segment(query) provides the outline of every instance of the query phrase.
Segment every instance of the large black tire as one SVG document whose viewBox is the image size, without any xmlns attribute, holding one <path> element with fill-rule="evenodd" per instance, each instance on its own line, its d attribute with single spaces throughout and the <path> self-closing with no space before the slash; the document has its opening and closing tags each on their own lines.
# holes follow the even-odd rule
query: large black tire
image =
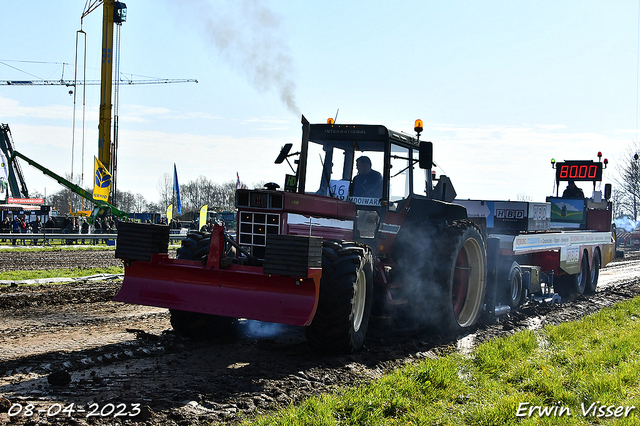
<svg viewBox="0 0 640 426">
<path fill-rule="evenodd" d="M 228 337 L 232 336 L 235 332 L 235 327 L 237 320 L 233 318 L 196 312 L 192 312 L 170 309 L 170 321 L 175 333 L 182 337 L 188 338 L 205 339 Z M 183 240 L 181 246 L 177 251 L 177 258 L 188 260 L 199 260 L 205 265 L 208 257 L 211 234 L 204 232 L 192 232 Z"/>
<path fill-rule="evenodd" d="M 583 254 L 580 266 L 580 272 L 576 274 L 564 275 L 557 278 L 557 284 L 554 284 L 555 291 L 564 299 L 570 300 L 585 294 L 590 275 L 588 254 L 585 250 Z"/>
<path fill-rule="evenodd" d="M 177 251 L 177 259 L 195 260 L 199 260 L 205 264 L 208 256 L 211 237 L 211 234 L 207 232 L 190 232 L 184 240 L 182 240 L 181 246 Z"/>
<path fill-rule="evenodd" d="M 499 278 L 499 290 L 501 294 L 499 300 L 509 306 L 512 311 L 516 310 L 524 303 L 525 297 L 525 291 L 523 285 L 521 269 L 517 262 L 513 261 L 509 267 L 502 272 Z"/>
<path fill-rule="evenodd" d="M 586 284 L 584 294 L 589 296 L 595 294 L 600 272 L 601 264 L 601 257 L 599 249 L 596 248 L 593 254 L 590 269 L 588 276 L 588 280 Z"/>
<path fill-rule="evenodd" d="M 440 334 L 449 335 L 458 333 L 475 325 L 482 313 L 486 289 L 487 273 L 486 244 L 480 229 L 472 222 L 468 220 L 457 220 L 443 230 L 440 247 L 440 256 L 436 266 L 435 283 L 426 283 L 427 305 L 423 308 L 432 312 L 431 318 L 435 318 L 436 329 Z"/>
<path fill-rule="evenodd" d="M 353 353 L 362 347 L 366 334 L 370 317 L 373 297 L 373 256 L 370 248 L 363 244 L 353 242 L 337 241 L 324 241 L 323 247 L 322 265 L 323 269 L 317 310 L 312 322 L 306 329 L 306 335 L 308 342 L 312 349 L 328 353 Z"/>
</svg>

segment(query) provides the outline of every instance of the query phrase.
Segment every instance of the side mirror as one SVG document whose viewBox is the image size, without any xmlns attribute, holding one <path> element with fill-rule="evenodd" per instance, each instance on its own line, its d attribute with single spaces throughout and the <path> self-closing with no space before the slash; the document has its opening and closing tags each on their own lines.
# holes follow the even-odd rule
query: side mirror
<svg viewBox="0 0 640 426">
<path fill-rule="evenodd" d="M 606 183 L 608 184 L 605 184 L 605 198 L 607 201 L 610 200 L 612 193 L 612 186 L 610 183 Z"/>
<path fill-rule="evenodd" d="M 286 143 L 282 148 L 280 153 L 275 161 L 275 164 L 281 164 L 287 157 L 293 145 L 292 143 Z"/>
<path fill-rule="evenodd" d="M 433 164 L 433 146 L 432 142 L 420 142 L 419 151 L 419 167 L 422 169 L 431 169 Z"/>
</svg>

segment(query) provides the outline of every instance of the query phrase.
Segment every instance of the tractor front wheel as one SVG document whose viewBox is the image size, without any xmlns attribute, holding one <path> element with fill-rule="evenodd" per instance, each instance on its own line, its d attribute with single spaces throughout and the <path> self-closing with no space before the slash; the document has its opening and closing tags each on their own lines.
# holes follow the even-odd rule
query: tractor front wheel
<svg viewBox="0 0 640 426">
<path fill-rule="evenodd" d="M 237 320 L 233 318 L 197 312 L 192 312 L 170 309 L 170 321 L 175 333 L 182 337 L 205 339 L 216 338 L 233 335 L 235 331 L 235 325 Z M 200 260 L 205 266 L 209 251 L 211 234 L 204 232 L 192 232 L 183 240 L 181 246 L 177 251 L 177 258 L 188 260 Z"/>
<path fill-rule="evenodd" d="M 359 349 L 363 344 L 367 332 L 373 297 L 373 259 L 371 249 L 366 245 L 354 242 L 336 241 L 324 241 L 323 247 L 322 265 L 323 269 L 317 310 L 311 324 L 306 329 L 306 335 L 309 345 L 315 350 L 330 353 L 352 353 Z"/>
</svg>

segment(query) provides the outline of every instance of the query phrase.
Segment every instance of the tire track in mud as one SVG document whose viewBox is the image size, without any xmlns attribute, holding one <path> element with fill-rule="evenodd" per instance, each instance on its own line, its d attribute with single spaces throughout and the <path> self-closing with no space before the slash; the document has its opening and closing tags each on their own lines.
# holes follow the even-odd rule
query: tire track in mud
<svg viewBox="0 0 640 426">
<path fill-rule="evenodd" d="M 121 260 L 114 258 L 114 250 L 89 250 L 85 249 L 69 250 L 58 250 L 38 251 L 35 249 L 31 251 L 19 251 L 14 252 L 6 251 L 0 252 L 0 272 L 23 270 L 38 270 L 72 268 L 104 268 L 109 267 L 122 266 Z"/>
<path fill-rule="evenodd" d="M 399 366 L 459 349 L 469 351 L 480 342 L 526 329 L 578 319 L 605 307 L 640 294 L 640 281 L 635 273 L 640 255 L 615 262 L 602 270 L 603 287 L 593 296 L 558 305 L 529 304 L 501 321 L 479 327 L 468 334 L 452 340 L 416 332 L 391 330 L 390 318 L 374 317 L 363 349 L 352 355 L 328 357 L 312 352 L 305 341 L 303 328 L 250 322 L 243 322 L 237 336 L 213 342 L 185 341 L 171 333 L 167 310 L 110 302 L 121 283 L 117 281 L 36 286 L 0 287 L 0 307 L 4 317 L 0 327 L 0 393 L 12 403 L 31 403 L 45 409 L 54 403 L 87 405 L 92 403 L 105 404 L 109 402 L 138 403 L 144 407 L 137 424 L 160 425 L 185 424 L 207 421 L 233 423 L 242 416 L 267 412 L 337 388 L 370 381 Z M 71 375 L 71 382 L 63 386 L 51 386 L 47 380 L 48 374 L 64 369 Z M 119 420 L 111 418 L 93 418 L 91 424 L 118 424 Z M 62 418 L 47 421 L 65 424 Z M 0 420 L 8 420 L 7 413 L 1 413 Z"/>
</svg>

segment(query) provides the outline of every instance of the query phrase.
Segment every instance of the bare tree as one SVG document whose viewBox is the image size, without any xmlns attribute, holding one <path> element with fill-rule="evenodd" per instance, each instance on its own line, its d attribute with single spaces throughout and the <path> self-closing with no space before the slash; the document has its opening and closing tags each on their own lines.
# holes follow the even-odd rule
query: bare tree
<svg viewBox="0 0 640 426">
<path fill-rule="evenodd" d="M 134 198 L 134 211 L 135 213 L 139 213 L 146 212 L 148 209 L 148 204 L 145 198 L 141 193 L 137 193 Z"/>
<path fill-rule="evenodd" d="M 617 169 L 619 176 L 616 182 L 621 192 L 619 201 L 620 205 L 620 209 L 637 221 L 640 207 L 640 144 L 636 141 L 627 148 L 622 160 L 618 165 Z"/>
<path fill-rule="evenodd" d="M 159 180 L 157 184 L 157 189 L 160 197 L 159 204 L 165 209 L 172 203 L 173 193 L 173 178 L 169 173 L 165 172 Z"/>
<path fill-rule="evenodd" d="M 128 212 L 135 212 L 135 196 L 131 192 L 127 191 L 123 191 L 117 190 L 118 208 L 123 211 Z"/>
</svg>

